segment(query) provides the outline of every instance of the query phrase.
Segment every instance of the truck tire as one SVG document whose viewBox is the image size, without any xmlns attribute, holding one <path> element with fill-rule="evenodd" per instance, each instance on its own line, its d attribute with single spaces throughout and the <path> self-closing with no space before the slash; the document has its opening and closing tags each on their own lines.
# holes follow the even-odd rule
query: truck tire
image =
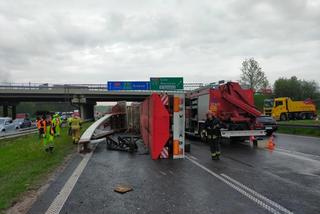
<svg viewBox="0 0 320 214">
<path fill-rule="evenodd" d="M 282 121 L 286 121 L 287 119 L 287 115 L 283 113 L 280 115 L 280 120 Z"/>
<path fill-rule="evenodd" d="M 313 119 L 313 114 L 311 113 L 306 113 L 306 119 Z"/>
<path fill-rule="evenodd" d="M 190 143 L 186 143 L 185 146 L 185 152 L 190 153 L 191 148 L 191 144 Z"/>
<path fill-rule="evenodd" d="M 202 142 L 206 143 L 207 141 L 207 137 L 205 133 L 205 130 L 201 129 L 200 130 L 200 136 L 201 142 Z"/>
<path fill-rule="evenodd" d="M 253 145 L 254 147 L 258 147 L 258 140 L 256 139 L 253 140 Z"/>
<path fill-rule="evenodd" d="M 301 120 L 305 120 L 306 118 L 306 113 L 301 113 L 300 116 Z"/>
<path fill-rule="evenodd" d="M 272 135 L 274 131 L 275 130 L 272 130 L 268 131 L 270 130 L 266 131 L 266 136 L 271 137 L 269 136 L 273 136 Z"/>
</svg>

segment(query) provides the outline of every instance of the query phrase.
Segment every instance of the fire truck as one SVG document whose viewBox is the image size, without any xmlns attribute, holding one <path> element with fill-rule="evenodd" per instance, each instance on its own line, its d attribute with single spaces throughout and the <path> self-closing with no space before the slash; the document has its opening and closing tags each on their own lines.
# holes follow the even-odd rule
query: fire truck
<svg viewBox="0 0 320 214">
<path fill-rule="evenodd" d="M 253 99 L 254 91 L 251 89 L 244 89 L 236 82 L 228 82 L 224 83 L 211 85 L 197 89 L 186 94 L 186 134 L 195 135 L 200 136 L 202 141 L 206 141 L 206 132 L 204 128 L 204 124 L 206 119 L 206 115 L 209 110 L 215 115 L 217 116 L 222 123 L 223 127 L 221 130 L 221 136 L 230 140 L 230 142 L 234 142 L 245 141 L 251 137 L 262 136 L 266 135 L 264 128 L 259 128 L 259 124 L 256 122 L 256 118 L 260 116 L 261 114 L 254 105 L 254 97 Z M 253 141 L 254 145 L 256 145 L 258 141 Z"/>
</svg>

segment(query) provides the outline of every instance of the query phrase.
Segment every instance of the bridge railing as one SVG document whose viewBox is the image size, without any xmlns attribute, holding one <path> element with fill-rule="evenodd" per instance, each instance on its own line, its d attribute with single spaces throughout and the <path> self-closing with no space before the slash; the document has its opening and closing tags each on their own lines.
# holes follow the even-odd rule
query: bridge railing
<svg viewBox="0 0 320 214">
<path fill-rule="evenodd" d="M 70 90 L 71 89 L 77 89 L 95 91 L 108 91 L 107 86 L 106 84 L 60 84 L 38 83 L 0 83 L 0 90 L 4 89 L 11 90 L 47 90 L 62 89 L 66 91 Z M 188 91 L 195 90 L 195 89 L 209 85 L 210 84 L 198 83 L 184 83 L 184 90 L 172 90 L 175 91 Z M 138 90 L 141 91 L 148 91 L 150 92 L 152 90 Z M 123 91 L 129 91 L 127 90 L 120 90 Z"/>
</svg>

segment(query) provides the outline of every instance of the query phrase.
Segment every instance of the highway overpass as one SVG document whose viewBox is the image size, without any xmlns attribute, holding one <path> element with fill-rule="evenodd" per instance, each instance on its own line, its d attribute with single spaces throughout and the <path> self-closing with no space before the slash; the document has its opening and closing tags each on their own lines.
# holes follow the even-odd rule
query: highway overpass
<svg viewBox="0 0 320 214">
<path fill-rule="evenodd" d="M 80 112 L 83 119 L 93 118 L 95 102 L 112 101 L 142 101 L 154 91 L 149 90 L 133 91 L 108 91 L 106 85 L 107 84 L 40 84 L 30 83 L 26 84 L 12 83 L 4 83 L 0 85 L 0 105 L 3 109 L 3 116 L 8 116 L 8 108 L 12 108 L 12 117 L 15 118 L 16 108 L 19 102 L 68 102 L 73 104 L 79 106 Z M 200 83 L 185 83 L 184 86 L 185 90 L 193 90 L 204 85 Z M 180 90 L 178 91 L 161 91 L 161 92 L 170 94 L 175 93 L 183 93 L 185 92 Z"/>
</svg>

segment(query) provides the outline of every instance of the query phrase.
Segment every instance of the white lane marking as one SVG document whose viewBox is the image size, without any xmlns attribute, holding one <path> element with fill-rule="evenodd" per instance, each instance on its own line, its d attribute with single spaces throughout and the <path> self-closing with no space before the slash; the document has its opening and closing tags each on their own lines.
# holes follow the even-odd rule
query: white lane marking
<svg viewBox="0 0 320 214">
<path fill-rule="evenodd" d="M 166 173 L 160 170 L 159 171 L 160 173 L 165 176 L 168 175 Z"/>
<path fill-rule="evenodd" d="M 277 151 L 281 151 L 293 154 L 300 155 L 304 156 L 308 158 L 308 157 L 313 158 L 320 158 L 320 155 L 318 155 L 306 153 L 301 152 L 297 151 L 289 150 L 281 148 L 277 148 L 275 150 Z"/>
<path fill-rule="evenodd" d="M 259 205 L 263 208 L 274 214 L 280 214 L 280 211 L 276 210 L 277 207 L 271 207 L 272 204 L 269 205 L 260 200 L 243 189 L 236 185 L 230 181 L 219 175 L 215 173 L 201 164 L 187 156 L 186 157 L 187 159 L 210 174 L 212 175 L 221 181 L 237 191 L 243 195 Z M 291 214 L 292 212 L 289 211 L 285 213 Z M 282 209 L 288 210 L 287 209 L 283 207 Z M 276 202 L 272 202 L 275 203 L 276 205 Z M 268 199 L 268 200 L 272 201 L 269 199 Z M 281 206 L 280 204 L 279 206 Z"/>
<path fill-rule="evenodd" d="M 284 151 L 278 150 L 280 149 L 276 149 L 271 152 L 274 152 L 282 154 L 302 160 L 307 161 L 313 162 L 319 164 L 320 162 L 319 160 L 314 159 L 299 155 L 295 154 L 290 151 L 291 152 Z"/>
<path fill-rule="evenodd" d="M 198 160 L 198 158 L 194 157 L 196 156 L 188 155 L 189 157 L 195 160 Z"/>
<path fill-rule="evenodd" d="M 221 174 L 221 176 L 225 177 L 227 179 L 236 184 L 242 188 L 258 198 L 259 198 L 279 209 L 285 213 L 293 213 L 279 204 L 273 201 L 257 192 L 248 187 L 241 183 L 226 175 L 225 174 Z"/>
<path fill-rule="evenodd" d="M 61 210 L 66 201 L 74 187 L 77 181 L 87 164 L 91 157 L 93 153 L 93 151 L 85 155 L 83 159 L 79 164 L 61 190 L 46 212 L 46 214 L 56 214 L 60 213 Z"/>
</svg>

